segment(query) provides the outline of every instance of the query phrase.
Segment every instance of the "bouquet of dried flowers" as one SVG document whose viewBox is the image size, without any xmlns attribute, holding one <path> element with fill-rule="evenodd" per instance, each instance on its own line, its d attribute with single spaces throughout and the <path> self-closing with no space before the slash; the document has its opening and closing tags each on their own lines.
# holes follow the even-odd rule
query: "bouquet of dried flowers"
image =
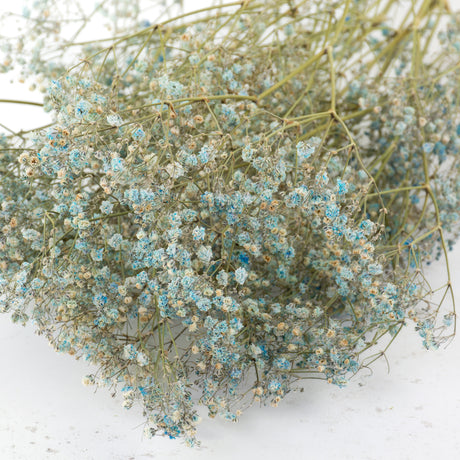
<svg viewBox="0 0 460 460">
<path fill-rule="evenodd" d="M 197 401 L 207 407 L 210 415 L 235 420 L 254 400 L 275 405 L 303 379 L 319 378 L 338 386 L 382 355 L 404 325 L 413 324 L 428 348 L 436 348 L 455 334 L 455 315 L 447 254 L 459 232 L 460 157 L 460 19 L 445 1 L 353 0 L 322 1 L 250 0 L 217 5 L 153 22 L 145 19 L 153 14 L 138 1 L 102 1 L 92 12 L 63 10 L 56 0 L 39 0 L 23 12 L 24 34 L 3 40 L 3 72 L 14 69 L 44 93 L 43 109 L 53 115 L 53 123 L 29 132 L 5 130 L 0 140 L 0 309 L 17 322 L 34 321 L 37 333 L 45 335 L 56 349 L 97 364 L 98 372 L 83 379 L 86 384 L 121 387 L 126 408 L 139 400 L 144 408 L 147 435 L 162 434 L 196 443 Z M 78 41 L 81 32 L 100 14 L 113 26 L 111 38 Z M 446 283 L 434 289 L 425 277 L 423 267 L 439 257 L 444 261 Z M 384 351 L 375 352 L 375 345 L 384 343 Z M 442 294 L 436 302 L 431 296 L 435 290 Z"/>
</svg>

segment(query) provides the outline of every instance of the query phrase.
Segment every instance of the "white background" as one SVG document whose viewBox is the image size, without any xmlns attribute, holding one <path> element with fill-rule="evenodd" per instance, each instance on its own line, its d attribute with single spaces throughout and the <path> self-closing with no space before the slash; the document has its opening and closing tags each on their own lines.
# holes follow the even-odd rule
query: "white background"
<svg viewBox="0 0 460 460">
<path fill-rule="evenodd" d="M 460 426 L 460 346 L 458 338 L 446 349 L 426 352 L 412 326 L 405 328 L 387 353 L 392 368 L 389 374 L 384 360 L 374 363 L 372 376 L 364 372 L 351 382 L 347 388 L 339 389 L 318 381 L 305 382 L 305 392 L 290 394 L 278 408 L 253 408 L 247 411 L 237 424 L 204 416 L 198 433 L 203 445 L 199 449 L 191 450 L 179 442 L 161 438 L 149 440 L 143 438 L 143 418 L 139 406 L 129 410 L 123 409 L 119 398 L 112 399 L 107 390 L 82 387 L 81 377 L 90 372 L 87 364 L 53 352 L 44 338 L 34 335 L 32 329 L 13 325 L 4 314 L 0 319 L 0 460 L 122 460 L 161 459 L 240 460 L 279 459 L 374 460 L 431 459 L 454 460 L 460 458 L 460 443 L 458 433 Z M 40 109 L 29 108 L 30 120 L 24 120 L 24 107 L 1 104 L 0 121 L 15 129 L 36 127 Z M 40 100 L 40 94 L 30 93 L 20 85 L 11 83 L 3 76 L 0 80 L 0 98 Z M 460 300 L 460 247 L 458 244 L 450 256 L 456 296 Z M 426 274 L 433 284 L 442 284 L 436 264 Z M 460 0 L 450 2 L 460 8 Z M 0 12 L 8 7 L 2 2 Z M 203 6 L 200 1 L 193 6 Z"/>
</svg>

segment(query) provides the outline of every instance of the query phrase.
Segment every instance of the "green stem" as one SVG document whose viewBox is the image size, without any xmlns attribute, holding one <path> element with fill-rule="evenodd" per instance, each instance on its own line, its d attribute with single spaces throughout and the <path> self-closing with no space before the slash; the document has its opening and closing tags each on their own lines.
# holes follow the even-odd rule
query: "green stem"
<svg viewBox="0 0 460 460">
<path fill-rule="evenodd" d="M 36 106 L 43 107 L 44 104 L 43 103 L 28 101 L 14 100 L 4 99 L 0 99 L 0 103 L 8 103 L 19 104 Z"/>
</svg>

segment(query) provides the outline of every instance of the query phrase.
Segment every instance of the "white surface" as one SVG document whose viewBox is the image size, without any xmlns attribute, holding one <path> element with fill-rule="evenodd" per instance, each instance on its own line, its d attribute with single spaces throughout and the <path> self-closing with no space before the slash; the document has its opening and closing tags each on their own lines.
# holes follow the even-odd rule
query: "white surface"
<svg viewBox="0 0 460 460">
<path fill-rule="evenodd" d="M 142 438 L 143 420 L 140 408 L 122 409 L 120 399 L 112 399 L 107 390 L 82 387 L 81 377 L 89 372 L 87 365 L 68 356 L 56 354 L 47 344 L 45 339 L 34 335 L 31 329 L 13 325 L 5 314 L 0 316 L 0 460 L 139 460 L 146 459 L 255 460 L 290 459 L 363 460 L 422 460 L 426 459 L 453 460 L 460 458 L 460 442 L 457 434 L 460 424 L 460 394 L 457 387 L 460 377 L 460 343 L 457 338 L 446 350 L 425 351 L 411 325 L 404 330 L 387 352 L 391 367 L 390 375 L 383 359 L 373 364 L 374 375 L 367 377 L 364 372 L 346 388 L 339 389 L 318 381 L 308 381 L 304 383 L 305 392 L 288 395 L 278 408 L 251 408 L 236 425 L 219 419 L 210 420 L 204 415 L 199 432 L 203 447 L 193 450 L 186 448 L 179 442 L 161 438 L 147 440 Z M 0 123 L 7 123 L 13 129 L 24 128 L 23 106 L 0 106 Z M 460 245 L 450 255 L 456 295 L 460 299 Z M 37 94 L 28 94 L 5 85 L 8 79 L 0 79 L 0 97 L 36 99 Z M 437 268 L 433 266 L 427 276 L 436 283 Z M 40 109 L 29 108 L 33 117 Z"/>
</svg>

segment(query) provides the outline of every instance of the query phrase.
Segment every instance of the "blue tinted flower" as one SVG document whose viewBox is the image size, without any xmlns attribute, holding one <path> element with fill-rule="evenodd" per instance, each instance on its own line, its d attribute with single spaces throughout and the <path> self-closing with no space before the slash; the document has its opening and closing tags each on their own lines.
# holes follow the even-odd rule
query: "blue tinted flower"
<svg viewBox="0 0 460 460">
<path fill-rule="evenodd" d="M 228 273 L 222 270 L 217 274 L 216 278 L 218 282 L 221 286 L 227 286 L 228 284 Z"/>
<path fill-rule="evenodd" d="M 87 117 L 92 107 L 91 103 L 87 101 L 82 99 L 76 104 L 75 109 L 75 117 L 78 119 L 82 119 Z"/>
<path fill-rule="evenodd" d="M 195 240 L 204 240 L 205 234 L 205 229 L 202 227 L 195 227 L 192 233 L 194 241 Z"/>
<path fill-rule="evenodd" d="M 123 358 L 127 360 L 133 360 L 135 359 L 137 355 L 137 351 L 135 347 L 132 344 L 128 344 L 124 346 L 123 351 Z"/>
<path fill-rule="evenodd" d="M 111 167 L 114 172 L 118 172 L 122 171 L 124 167 L 124 163 L 123 159 L 119 157 L 116 157 L 111 160 Z"/>
<path fill-rule="evenodd" d="M 107 303 L 108 299 L 104 294 L 100 293 L 97 293 L 93 298 L 93 302 L 96 307 L 100 308 L 104 306 Z"/>
<path fill-rule="evenodd" d="M 114 234 L 108 241 L 108 243 L 111 247 L 115 249 L 119 249 L 123 238 L 121 234 Z"/>
<path fill-rule="evenodd" d="M 242 267 L 239 267 L 235 272 L 235 278 L 236 282 L 242 285 L 245 281 L 247 279 L 248 275 L 247 271 Z"/>
<path fill-rule="evenodd" d="M 112 202 L 108 201 L 103 201 L 100 207 L 101 212 L 104 214 L 109 214 L 112 212 L 114 204 Z"/>
<path fill-rule="evenodd" d="M 281 387 L 281 385 L 279 381 L 277 380 L 271 380 L 268 385 L 268 390 L 271 392 L 277 392 Z"/>
<path fill-rule="evenodd" d="M 274 363 L 275 367 L 282 370 L 286 370 L 290 369 L 291 365 L 289 361 L 285 358 L 281 357 L 283 358 L 276 358 L 273 363 Z"/>
<path fill-rule="evenodd" d="M 200 260 L 204 263 L 209 263 L 213 255 L 212 250 L 210 246 L 200 246 L 197 252 L 197 255 Z"/>
<path fill-rule="evenodd" d="M 136 128 L 132 133 L 132 135 L 131 135 L 134 140 L 138 142 L 142 141 L 145 137 L 145 132 L 140 128 Z"/>
</svg>

